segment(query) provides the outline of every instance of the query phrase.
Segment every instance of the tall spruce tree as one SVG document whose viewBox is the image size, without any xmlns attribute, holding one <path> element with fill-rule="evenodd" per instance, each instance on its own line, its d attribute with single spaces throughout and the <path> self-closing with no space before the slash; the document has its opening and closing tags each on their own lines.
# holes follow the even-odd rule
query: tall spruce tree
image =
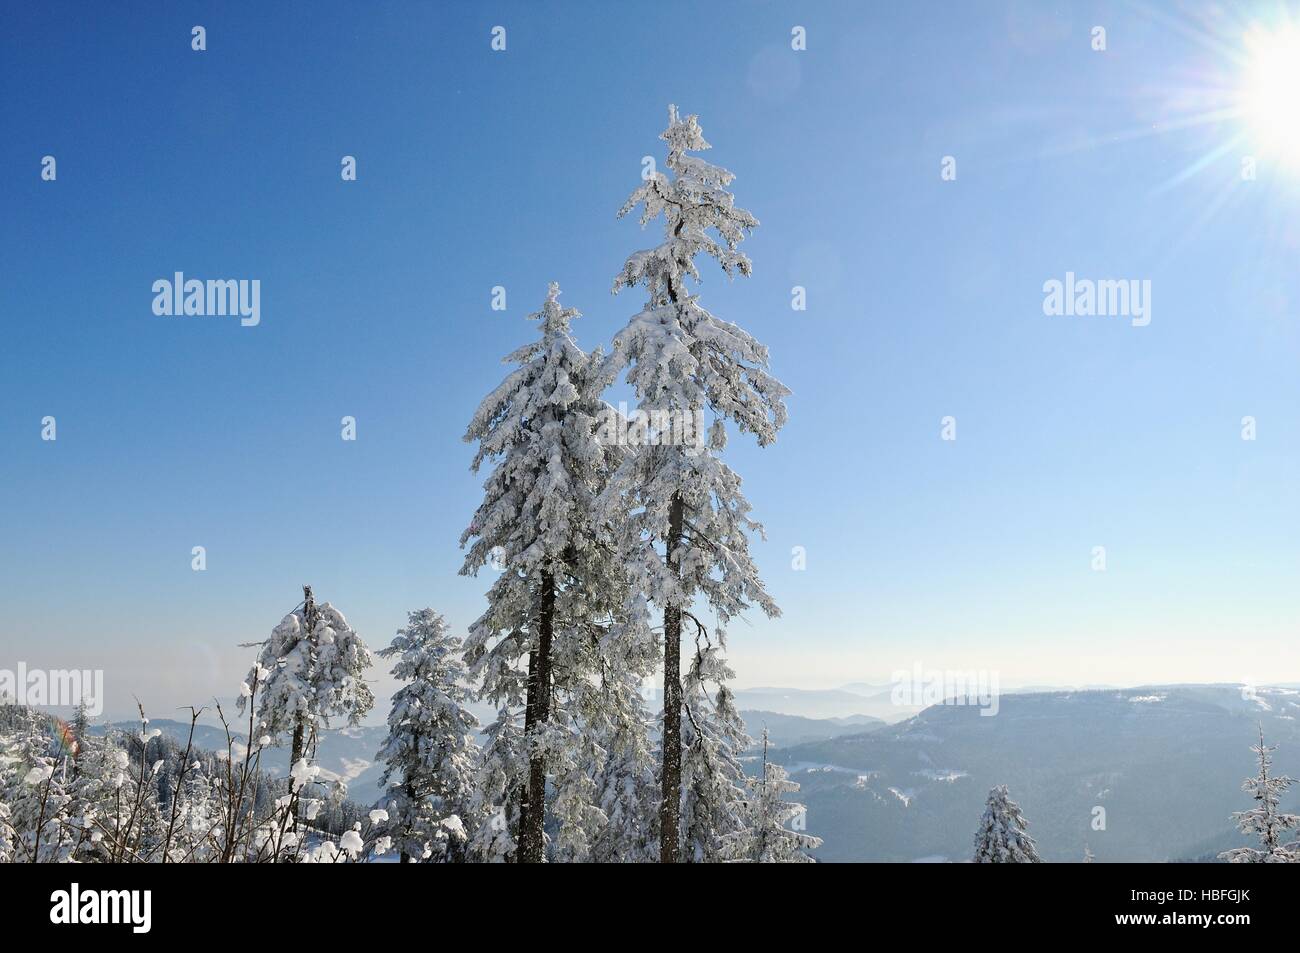
<svg viewBox="0 0 1300 953">
<path fill-rule="evenodd" d="M 753 603 L 771 617 L 780 613 L 762 585 L 748 551 L 748 533 L 761 532 L 740 489 L 740 478 L 716 456 L 726 444 L 726 420 L 754 436 L 761 447 L 774 441 L 787 416 L 783 400 L 790 392 L 767 372 L 768 350 L 744 330 L 709 313 L 689 291 L 688 280 L 700 281 L 695 261 L 700 254 L 713 258 L 728 277 L 750 274 L 751 263 L 737 245 L 759 221 L 736 205 L 727 188 L 734 175 L 687 153 L 708 148 L 695 115 L 684 118 L 670 105 L 668 127 L 660 137 L 668 143 L 667 175 L 656 171 L 627 199 L 620 216 L 641 205 L 641 225 L 662 216 L 665 238 L 658 246 L 629 255 L 614 283 L 614 292 L 639 285 L 646 289 L 647 303 L 616 337 L 607 373 L 609 380 L 625 369 L 649 428 L 645 445 L 626 458 L 605 495 L 612 512 L 631 514 L 632 529 L 624 537 L 635 586 L 662 612 L 664 695 L 661 751 L 660 860 L 675 863 L 681 850 L 682 695 L 680 645 L 684 619 L 703 629 L 689 611 L 697 598 L 704 598 L 719 618 L 719 642 L 728 619 Z M 706 411 L 713 419 L 706 436 L 703 425 Z"/>
<path fill-rule="evenodd" d="M 464 668 L 460 658 L 461 640 L 449 633 L 444 617 L 428 608 L 408 613 L 408 625 L 399 629 L 391 645 L 377 654 L 396 660 L 391 674 L 405 684 L 394 694 L 388 719 L 389 733 L 376 756 L 385 766 L 380 782 L 388 787 L 383 797 L 388 816 L 372 836 L 390 836 L 402 862 L 425 859 L 436 861 L 460 859 L 454 851 L 449 855 L 443 848 L 453 846 L 442 834 L 442 822 L 453 816 L 470 827 L 469 809 L 478 757 L 474 735 L 479 722 L 466 708 L 471 696 L 464 683 Z"/>
<path fill-rule="evenodd" d="M 484 485 L 485 497 L 460 541 L 463 546 L 472 541 L 461 573 L 474 574 L 490 561 L 503 572 L 488 591 L 489 608 L 472 626 L 465 653 L 481 696 L 504 708 L 524 702 L 529 771 L 522 804 L 518 847 L 520 862 L 543 861 L 548 749 L 560 741 L 551 726 L 554 684 L 570 682 L 580 674 L 554 668 L 557 662 L 586 657 L 572 645 L 600 638 L 594 621 L 608 616 L 622 597 L 622 573 L 603 542 L 595 504 L 618 448 L 600 441 L 597 430 L 608 408 L 599 397 L 602 353 L 589 356 L 572 339 L 569 322 L 580 313 L 559 306 L 559 286 L 552 283 L 542 310 L 530 316 L 541 324 L 541 339 L 512 352 L 504 361 L 520 365 L 479 405 L 464 438 L 480 443 L 471 468 L 477 471 L 486 459 L 496 463 Z"/>
</svg>

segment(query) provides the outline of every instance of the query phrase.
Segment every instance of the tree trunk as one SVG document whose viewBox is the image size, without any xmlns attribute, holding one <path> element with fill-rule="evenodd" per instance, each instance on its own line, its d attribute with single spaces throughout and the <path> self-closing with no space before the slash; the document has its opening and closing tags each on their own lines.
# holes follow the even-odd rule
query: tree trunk
<svg viewBox="0 0 1300 953">
<path fill-rule="evenodd" d="M 541 602 L 538 621 L 538 641 L 535 651 L 530 654 L 529 687 L 529 704 L 526 712 L 525 739 L 529 754 L 529 776 L 526 801 L 523 807 L 519 848 L 519 858 L 521 863 L 541 863 L 544 858 L 544 832 L 546 765 L 544 755 L 537 743 L 537 738 L 549 720 L 551 705 L 551 646 L 553 633 L 555 601 L 555 581 L 552 573 L 543 570 L 541 577 Z"/>
<path fill-rule="evenodd" d="M 406 809 L 407 825 L 402 832 L 402 838 L 403 848 L 400 852 L 400 863 L 406 864 L 412 862 L 410 854 L 406 851 L 405 846 L 409 841 L 410 837 L 409 819 L 412 815 L 417 793 L 413 782 L 408 775 L 404 786 L 407 799 Z M 420 735 L 415 733 L 414 738 L 416 754 L 418 759 Z"/>
<path fill-rule="evenodd" d="M 682 607 L 670 603 L 664 607 L 664 687 L 663 712 L 660 825 L 660 862 L 677 863 L 679 852 L 681 761 L 681 721 L 682 699 L 680 676 L 680 639 Z M 666 559 L 669 571 L 676 574 L 685 507 L 679 493 L 675 493 L 670 503 Z"/>
<path fill-rule="evenodd" d="M 311 586 L 305 585 L 303 589 L 304 596 L 303 617 L 304 638 L 310 642 L 312 638 L 318 615 Z M 296 719 L 292 739 L 290 768 L 296 765 L 298 761 L 304 757 L 304 723 L 300 714 Z"/>
<path fill-rule="evenodd" d="M 530 651 L 526 694 L 524 740 L 526 750 L 535 730 L 537 707 L 537 686 L 539 670 L 539 654 L 535 645 Z M 516 844 L 515 861 L 520 864 L 526 862 L 525 849 L 526 830 L 530 819 L 530 803 L 528 778 L 519 787 L 518 796 L 519 810 L 518 829 L 515 840 Z"/>
<path fill-rule="evenodd" d="M 305 726 L 301 715 L 296 715 L 291 744 L 290 773 L 305 754 Z M 305 638 L 310 639 L 314 630 L 317 614 L 311 587 L 304 584 L 303 624 L 305 632 Z M 289 807 L 290 814 L 287 826 L 287 831 L 296 831 L 298 807 L 301 791 L 292 791 Z M 290 781 L 291 790 L 294 784 Z M 252 744 L 251 737 L 248 744 Z"/>
</svg>

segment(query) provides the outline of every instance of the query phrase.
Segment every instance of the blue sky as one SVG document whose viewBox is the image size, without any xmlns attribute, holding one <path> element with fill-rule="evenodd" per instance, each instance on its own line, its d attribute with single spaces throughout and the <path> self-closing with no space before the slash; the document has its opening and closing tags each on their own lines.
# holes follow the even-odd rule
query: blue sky
<svg viewBox="0 0 1300 953">
<path fill-rule="evenodd" d="M 1160 5 L 1013 3 L 754 3 L 476 3 L 471 5 L 47 4 L 7 10 L 0 43 L 0 273 L 5 345 L 0 352 L 0 665 L 104 667 L 111 713 L 125 712 L 133 692 L 156 712 L 233 691 L 252 656 L 237 644 L 261 639 L 311 584 L 379 648 L 411 609 L 431 604 L 462 628 L 480 612 L 489 580 L 460 578 L 457 540 L 480 496 L 462 431 L 478 401 L 505 373 L 499 358 L 535 334 L 525 318 L 557 280 L 583 346 L 605 344 L 642 302 L 608 291 L 625 255 L 659 238 L 614 215 L 650 154 L 660 160 L 668 102 L 699 115 L 715 161 L 737 172 L 734 194 L 763 224 L 745 244 L 755 275 L 733 283 L 705 270 L 701 301 L 770 345 L 774 370 L 793 391 L 790 425 L 763 451 L 735 438 L 728 453 L 770 538 L 755 551 L 784 618 L 735 623 L 730 652 L 742 685 L 833 686 L 913 666 L 998 669 L 1005 683 L 1300 679 L 1295 592 L 1300 461 L 1300 175 L 1281 161 L 1261 161 L 1255 182 L 1239 175 L 1253 135 L 1237 118 L 1195 123 L 1235 81 L 1244 22 L 1278 17 L 1273 5 L 1242 6 L 1209 23 Z M 151 283 L 178 270 L 191 277 L 260 279 L 262 321 L 153 315 Z M 1152 321 L 1043 315 L 1043 283 L 1066 275 L 1152 281 Z M 340 181 L 341 156 L 357 157 L 358 181 Z M 507 288 L 508 311 L 489 309 L 492 286 Z M 807 287 L 808 310 L 790 309 L 791 286 Z M 341 416 L 357 418 L 358 440 L 340 440 Z M 189 49 L 193 24 L 207 28 L 207 51 Z M 507 51 L 489 49 L 492 26 L 507 27 Z M 39 439 L 44 415 L 57 417 L 58 441 Z M 40 180 L 42 156 L 57 157 L 57 181 Z M 939 440 L 944 415 L 957 418 L 957 441 Z M 190 570 L 194 545 L 207 548 L 207 571 Z M 1239 439 L 1244 415 L 1257 418 L 1258 439 Z M 807 51 L 790 49 L 792 26 L 807 29 Z M 1107 50 L 1090 48 L 1092 26 L 1106 26 Z M 943 156 L 956 157 L 957 179 L 940 180 Z M 791 570 L 793 546 L 806 547 L 807 570 Z M 1096 545 L 1106 546 L 1107 571 L 1091 570 Z"/>
</svg>

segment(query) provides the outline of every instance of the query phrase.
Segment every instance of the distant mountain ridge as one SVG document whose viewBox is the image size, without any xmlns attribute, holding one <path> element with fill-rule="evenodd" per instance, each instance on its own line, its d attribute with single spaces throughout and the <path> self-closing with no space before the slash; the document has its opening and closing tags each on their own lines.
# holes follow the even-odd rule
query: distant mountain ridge
<svg viewBox="0 0 1300 953">
<path fill-rule="evenodd" d="M 873 731 L 802 744 L 781 752 L 782 760 L 802 789 L 797 798 L 808 807 L 807 831 L 826 840 L 815 856 L 822 861 L 965 859 L 989 788 L 1005 782 L 1024 811 L 1045 861 L 1078 861 L 1086 843 L 1100 862 L 1185 860 L 1248 842 L 1235 831 L 1230 814 L 1252 806 L 1240 783 L 1257 768 L 1249 746 L 1256 743 L 1261 723 L 1268 743 L 1277 745 L 1276 771 L 1300 776 L 1300 691 L 1281 687 L 1247 689 L 1237 685 L 1174 685 L 1130 689 L 1002 695 L 998 714 L 988 718 L 973 706 L 933 706 L 903 722 Z M 1296 811 L 1298 797 L 1290 797 L 1282 808 Z"/>
<path fill-rule="evenodd" d="M 884 727 L 887 723 L 880 719 L 862 715 L 831 719 L 814 719 L 766 711 L 745 710 L 740 712 L 749 733 L 757 745 L 765 728 L 769 733 L 769 744 L 775 751 L 774 760 L 781 760 L 785 749 L 812 742 L 823 741 L 845 735 L 862 733 Z"/>
<path fill-rule="evenodd" d="M 761 687 L 735 690 L 737 706 L 744 710 L 777 712 L 794 716 L 816 719 L 829 719 L 865 716 L 887 722 L 895 722 L 908 717 L 921 710 L 921 706 L 903 706 L 895 703 L 891 686 L 864 686 L 865 693 L 840 689 L 798 689 L 779 687 Z"/>
</svg>

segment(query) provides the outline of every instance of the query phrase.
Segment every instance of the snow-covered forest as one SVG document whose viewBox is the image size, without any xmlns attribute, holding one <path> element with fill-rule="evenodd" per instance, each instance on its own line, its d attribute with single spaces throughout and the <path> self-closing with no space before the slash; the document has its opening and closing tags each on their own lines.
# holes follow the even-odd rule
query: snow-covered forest
<svg viewBox="0 0 1300 953">
<path fill-rule="evenodd" d="M 721 862 L 801 862 L 821 842 L 793 829 L 803 810 L 784 796 L 799 789 L 765 754 L 751 778 L 742 763 L 753 743 L 733 703 L 725 654 L 728 623 L 747 609 L 778 615 L 749 554 L 750 535 L 763 532 L 724 457 L 729 428 L 767 447 L 786 420 L 785 387 L 768 372 L 768 350 L 741 327 L 708 311 L 692 287 L 710 261 L 731 278 L 751 273 L 739 244 L 758 223 L 727 191 L 734 175 L 693 155 L 709 148 L 697 119 L 669 107 L 664 172 L 649 169 L 618 215 L 639 211 L 640 225 L 662 227 L 662 242 L 630 254 L 612 284 L 638 307 L 607 349 L 583 350 L 570 329 L 580 312 L 563 306 L 555 283 L 533 316 L 539 333 L 504 358 L 511 368 L 475 411 L 463 438 L 476 445 L 471 467 L 486 474 L 483 500 L 462 535 L 464 574 L 493 576 L 485 610 L 462 640 L 431 607 L 414 611 L 388 647 L 374 653 L 337 608 L 305 589 L 303 601 L 260 642 L 233 712 L 215 706 L 228 743 L 215 753 L 164 742 L 141 709 L 139 734 L 91 736 L 83 716 L 67 727 L 26 709 L 6 707 L 0 787 L 0 857 L 9 860 L 89 860 L 170 862 L 345 861 L 397 856 L 402 862 Z M 363 810 L 320 781 L 313 755 L 320 730 L 359 722 L 376 704 L 366 676 L 379 655 L 403 685 L 393 698 L 383 749 L 385 794 Z M 633 388 L 639 405 L 631 415 L 616 411 L 602 396 L 620 378 Z M 490 702 L 498 712 L 480 742 L 470 699 Z M 287 758 L 288 777 L 274 784 L 260 770 L 268 758 Z M 654 676 L 664 680 L 664 705 L 652 714 L 644 688 Z"/>
</svg>

